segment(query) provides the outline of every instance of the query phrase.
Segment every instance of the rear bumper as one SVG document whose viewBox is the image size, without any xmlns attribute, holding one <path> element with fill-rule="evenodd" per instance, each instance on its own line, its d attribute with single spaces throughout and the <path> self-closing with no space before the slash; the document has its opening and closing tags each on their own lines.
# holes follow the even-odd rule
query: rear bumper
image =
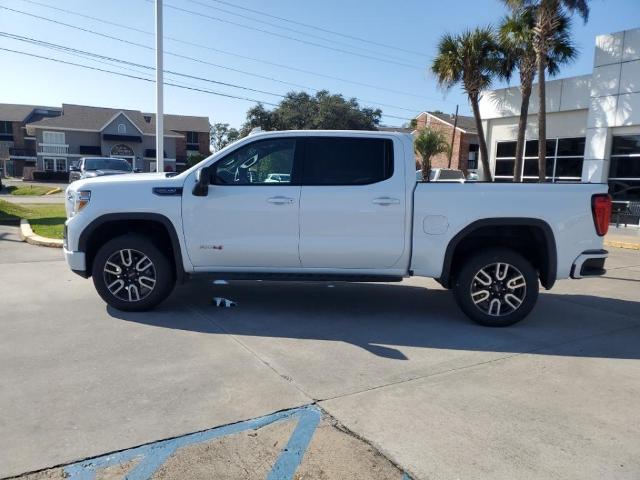
<svg viewBox="0 0 640 480">
<path fill-rule="evenodd" d="M 609 252 L 605 250 L 588 250 L 579 255 L 574 262 L 571 269 L 571 278 L 576 279 L 605 275 L 606 271 L 604 267 Z"/>
</svg>

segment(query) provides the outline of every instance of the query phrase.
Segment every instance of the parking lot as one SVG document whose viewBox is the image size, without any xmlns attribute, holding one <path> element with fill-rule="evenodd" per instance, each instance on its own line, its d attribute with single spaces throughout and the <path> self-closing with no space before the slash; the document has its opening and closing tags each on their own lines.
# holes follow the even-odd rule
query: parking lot
<svg viewBox="0 0 640 480">
<path fill-rule="evenodd" d="M 14 227 L 0 227 L 0 479 L 46 469 L 130 448 L 312 405 L 322 416 L 321 425 L 330 425 L 346 437 L 326 441 L 334 448 L 317 448 L 302 463 L 300 478 L 400 478 L 404 475 L 417 479 L 529 479 L 640 478 L 640 251 L 613 250 L 606 278 L 558 282 L 553 291 L 541 293 L 539 304 L 527 320 L 507 329 L 477 327 L 459 312 L 450 294 L 431 280 L 411 279 L 398 284 L 354 284 L 196 281 L 180 286 L 157 311 L 146 313 L 124 313 L 105 307 L 90 282 L 68 271 L 59 251 L 20 243 Z M 257 462 L 262 450 L 246 439 L 226 445 L 219 457 L 252 467 L 250 476 L 246 470 L 184 470 L 212 458 L 195 455 L 191 461 L 167 463 L 154 473 L 159 478 L 213 478 L 258 478 L 276 461 L 280 446 Z M 236 301 L 235 308 L 218 308 L 211 304 L 214 296 Z M 290 439 L 292 427 L 274 435 L 277 446 Z"/>
</svg>

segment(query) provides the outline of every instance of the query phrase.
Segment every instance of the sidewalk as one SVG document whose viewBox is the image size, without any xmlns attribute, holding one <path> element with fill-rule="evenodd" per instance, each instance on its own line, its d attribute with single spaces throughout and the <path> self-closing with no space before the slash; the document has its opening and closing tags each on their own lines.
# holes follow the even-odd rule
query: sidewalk
<svg viewBox="0 0 640 480">
<path fill-rule="evenodd" d="M 629 249 L 640 250 L 640 228 L 634 227 L 620 227 L 610 226 L 609 231 L 605 237 L 605 245 L 610 247 L 625 248 Z"/>
</svg>

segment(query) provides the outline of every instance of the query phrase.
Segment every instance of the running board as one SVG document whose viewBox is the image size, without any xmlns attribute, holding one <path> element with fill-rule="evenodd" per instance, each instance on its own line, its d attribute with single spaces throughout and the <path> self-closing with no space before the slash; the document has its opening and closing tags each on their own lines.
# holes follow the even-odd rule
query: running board
<svg viewBox="0 0 640 480">
<path fill-rule="evenodd" d="M 401 282 L 404 278 L 400 276 L 370 275 L 340 274 L 323 274 L 301 273 L 273 273 L 251 272 L 202 272 L 204 273 L 191 274 L 195 277 L 200 276 L 212 277 L 217 279 L 234 280 L 253 280 L 276 281 L 312 281 L 325 282 L 329 281 L 340 282 Z"/>
</svg>

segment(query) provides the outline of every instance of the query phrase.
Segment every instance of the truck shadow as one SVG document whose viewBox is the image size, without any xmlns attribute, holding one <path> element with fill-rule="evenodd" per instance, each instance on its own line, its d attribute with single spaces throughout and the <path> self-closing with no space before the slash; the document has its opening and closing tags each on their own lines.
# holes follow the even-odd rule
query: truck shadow
<svg viewBox="0 0 640 480">
<path fill-rule="evenodd" d="M 227 285 L 213 285 L 209 282 L 194 281 L 176 289 L 170 298 L 155 311 L 142 313 L 123 312 L 107 307 L 109 315 L 122 320 L 159 327 L 214 334 L 346 342 L 360 347 L 377 356 L 398 360 L 407 360 L 403 347 L 522 353 L 529 352 L 552 355 L 640 359 L 640 327 L 640 312 L 640 303 L 601 297 L 541 293 L 538 304 L 530 316 L 519 324 L 506 328 L 486 328 L 473 323 L 459 311 L 450 292 L 405 284 L 293 283 L 263 282 L 232 282 Z M 593 341 L 601 334 L 626 329 L 623 341 Z M 219 308 L 212 304 L 213 296 L 237 301 L 237 308 Z M 584 339 L 579 348 L 567 346 L 571 342 Z"/>
</svg>

